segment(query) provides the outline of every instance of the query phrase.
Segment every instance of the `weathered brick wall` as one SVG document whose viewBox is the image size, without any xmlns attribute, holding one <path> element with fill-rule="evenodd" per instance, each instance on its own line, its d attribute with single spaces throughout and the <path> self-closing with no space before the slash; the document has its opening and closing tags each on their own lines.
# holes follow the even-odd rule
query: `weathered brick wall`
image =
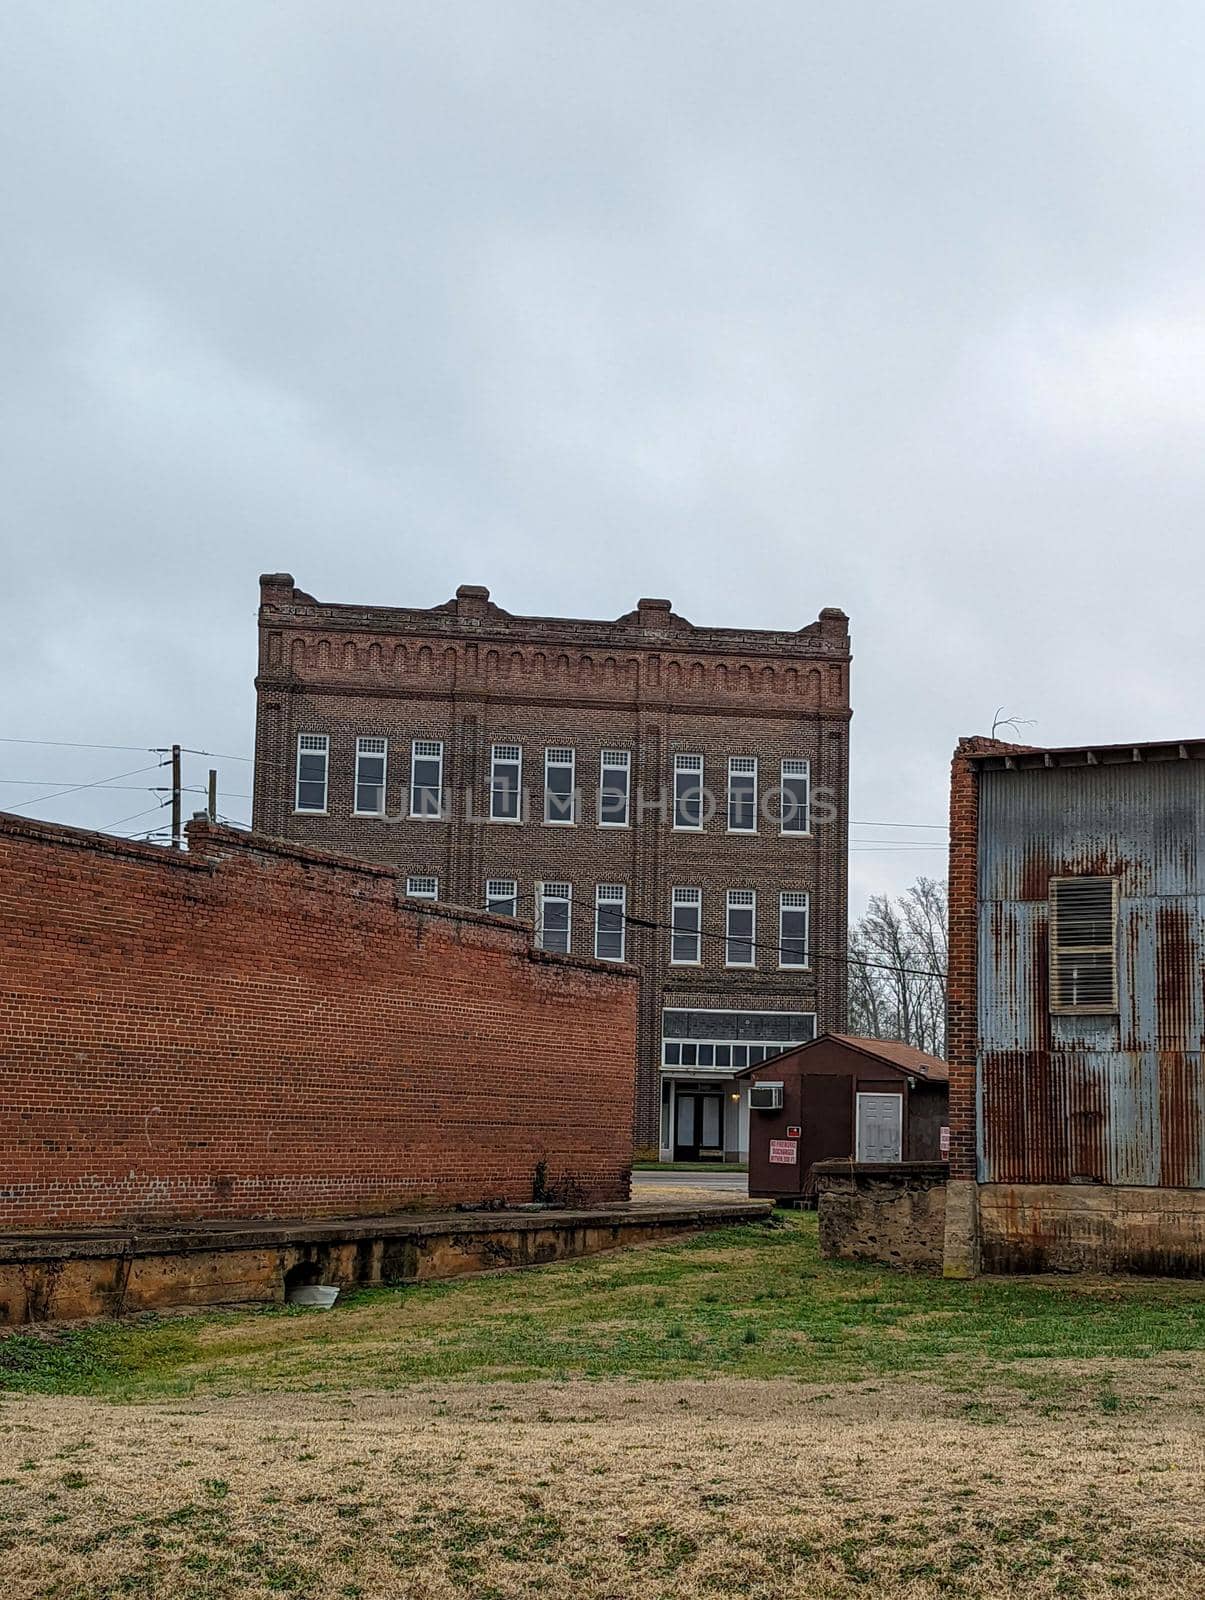
<svg viewBox="0 0 1205 1600">
<path fill-rule="evenodd" d="M 978 917 L 978 824 L 979 792 L 975 756 L 1027 751 L 1030 747 L 979 736 L 960 739 L 951 765 L 948 894 L 948 964 L 946 1054 L 949 1070 L 950 1179 L 974 1181 L 977 1175 L 976 1150 L 976 1067 L 978 1046 L 977 943 Z"/>
<path fill-rule="evenodd" d="M 482 914 L 403 901 L 393 871 L 193 823 L 187 855 L 0 816 L 0 1228 L 197 1218 L 364 1214 L 416 1204 L 530 1198 L 537 1162 L 576 1199 L 626 1199 L 630 1165 L 638 980 L 631 970 L 533 951 L 528 927 Z"/>
<path fill-rule="evenodd" d="M 955 1179 L 975 1179 L 976 1173 L 975 1089 L 977 1030 L 978 779 L 966 755 L 981 741 L 961 740 L 951 770 L 948 894 L 948 959 L 946 1056 L 949 1068 L 950 1176 Z"/>
<path fill-rule="evenodd" d="M 896 1267 L 938 1271 L 943 1266 L 947 1169 L 944 1163 L 913 1162 L 887 1165 L 832 1161 L 815 1165 L 821 1253 L 834 1258 L 882 1263 Z"/>
</svg>

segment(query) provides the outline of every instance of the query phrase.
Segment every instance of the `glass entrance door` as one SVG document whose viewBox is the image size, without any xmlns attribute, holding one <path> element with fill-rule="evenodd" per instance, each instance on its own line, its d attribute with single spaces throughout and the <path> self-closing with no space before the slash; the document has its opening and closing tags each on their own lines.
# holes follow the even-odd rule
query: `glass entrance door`
<svg viewBox="0 0 1205 1600">
<path fill-rule="evenodd" d="M 714 1160 L 722 1161 L 724 1152 L 723 1129 L 723 1094 L 679 1089 L 676 1095 L 674 1134 L 674 1159 L 680 1161 Z"/>
</svg>

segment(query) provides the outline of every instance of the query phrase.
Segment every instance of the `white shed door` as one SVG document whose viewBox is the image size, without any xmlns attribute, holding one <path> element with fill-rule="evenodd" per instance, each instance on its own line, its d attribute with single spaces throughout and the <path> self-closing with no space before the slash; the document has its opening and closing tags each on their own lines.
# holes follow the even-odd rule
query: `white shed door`
<svg viewBox="0 0 1205 1600">
<path fill-rule="evenodd" d="M 887 1093 L 859 1093 L 857 1097 L 857 1160 L 861 1162 L 899 1162 L 902 1151 L 902 1095 Z"/>
</svg>

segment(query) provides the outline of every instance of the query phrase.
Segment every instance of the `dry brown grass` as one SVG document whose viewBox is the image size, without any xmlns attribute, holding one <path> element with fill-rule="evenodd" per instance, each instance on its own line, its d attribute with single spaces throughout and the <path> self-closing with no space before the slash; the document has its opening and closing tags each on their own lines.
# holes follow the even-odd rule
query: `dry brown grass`
<svg viewBox="0 0 1205 1600">
<path fill-rule="evenodd" d="M 1193 1600 L 1204 1591 L 1205 1359 L 1195 1355 L 1060 1368 L 1057 1404 L 1004 1387 L 977 1388 L 972 1399 L 913 1378 L 819 1387 L 786 1380 L 452 1384 L 336 1396 L 272 1394 L 146 1407 L 40 1396 L 0 1398 L 0 1593 L 12 1600 L 93 1600 L 117 1594 L 239 1600 L 291 1593 L 317 1597 L 394 1596 L 425 1600 L 569 1600 L 720 1600 L 724 1597 L 911 1600 L 947 1595 L 1012 1600 L 1087 1600 L 1126 1593 L 1148 1600 Z"/>
</svg>

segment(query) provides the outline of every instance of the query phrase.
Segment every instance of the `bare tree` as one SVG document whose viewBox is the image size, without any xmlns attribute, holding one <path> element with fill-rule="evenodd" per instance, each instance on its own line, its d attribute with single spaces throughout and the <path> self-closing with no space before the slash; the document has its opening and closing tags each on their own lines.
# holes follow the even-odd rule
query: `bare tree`
<svg viewBox="0 0 1205 1600">
<path fill-rule="evenodd" d="M 947 895 L 945 882 L 922 877 L 900 897 L 873 896 L 865 916 L 854 923 L 850 930 L 849 1005 L 851 1030 L 863 1036 L 899 1040 L 941 1057 L 944 1053 L 947 955 Z"/>
</svg>

